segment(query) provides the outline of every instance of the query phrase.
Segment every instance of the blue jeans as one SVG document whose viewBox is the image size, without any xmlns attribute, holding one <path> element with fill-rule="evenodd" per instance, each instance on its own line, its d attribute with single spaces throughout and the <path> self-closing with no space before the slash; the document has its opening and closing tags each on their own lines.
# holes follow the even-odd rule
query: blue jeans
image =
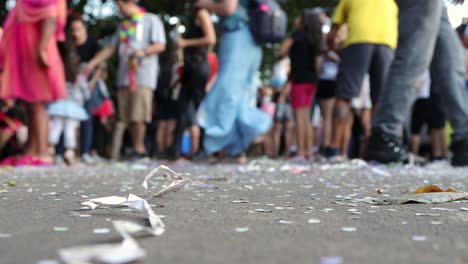
<svg viewBox="0 0 468 264">
<path fill-rule="evenodd" d="M 447 10 L 442 0 L 396 0 L 399 7 L 399 37 L 398 46 L 385 88 L 381 91 L 378 106 L 373 122 L 373 127 L 382 129 L 386 133 L 401 137 L 404 123 L 409 114 L 411 106 L 416 96 L 416 83 L 423 75 L 424 71 L 430 67 L 432 80 L 435 93 L 441 97 L 444 110 L 454 130 L 453 141 L 468 139 L 468 95 L 465 88 L 464 73 L 464 54 L 462 46 L 448 19 Z"/>
<path fill-rule="evenodd" d="M 93 132 L 94 128 L 93 123 L 93 118 L 91 108 L 89 103 L 85 103 L 85 108 L 89 116 L 90 117 L 86 120 L 81 122 L 80 129 L 80 150 L 82 155 L 86 154 L 90 154 L 91 149 L 93 144 Z"/>
<path fill-rule="evenodd" d="M 212 89 L 207 95 L 201 105 L 198 113 L 197 120 L 199 124 L 204 130 L 204 147 L 206 152 L 211 153 L 224 150 L 231 155 L 236 155 L 246 150 L 254 139 L 258 136 L 268 131 L 272 123 L 268 115 L 264 113 L 257 108 L 248 104 L 249 96 L 254 96 L 248 92 L 254 81 L 255 76 L 260 66 L 262 54 L 261 48 L 255 43 L 249 29 L 246 26 L 236 31 L 224 33 L 221 39 L 219 54 L 220 65 L 217 79 Z"/>
</svg>

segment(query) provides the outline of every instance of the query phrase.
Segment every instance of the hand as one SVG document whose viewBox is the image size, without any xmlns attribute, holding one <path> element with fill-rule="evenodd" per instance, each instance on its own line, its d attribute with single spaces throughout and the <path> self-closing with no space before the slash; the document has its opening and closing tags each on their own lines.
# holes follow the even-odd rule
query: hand
<svg viewBox="0 0 468 264">
<path fill-rule="evenodd" d="M 178 49 L 182 49 L 186 47 L 186 40 L 182 38 L 179 38 L 176 43 L 176 45 Z"/>
<path fill-rule="evenodd" d="M 47 55 L 46 51 L 43 49 L 39 49 L 38 53 L 39 65 L 40 63 L 41 67 L 48 68 L 49 66 L 48 62 Z"/>
<path fill-rule="evenodd" d="M 95 67 L 93 63 L 90 62 L 82 69 L 81 74 L 87 78 L 88 78 L 92 71 L 93 71 Z"/>
<path fill-rule="evenodd" d="M 137 58 L 142 58 L 146 57 L 147 54 L 146 53 L 143 49 L 139 49 L 141 50 L 136 50 L 132 55 L 132 57 Z"/>
<path fill-rule="evenodd" d="M 278 103 L 281 104 L 285 104 L 286 100 L 285 96 L 282 94 L 281 94 L 278 99 Z"/>
</svg>

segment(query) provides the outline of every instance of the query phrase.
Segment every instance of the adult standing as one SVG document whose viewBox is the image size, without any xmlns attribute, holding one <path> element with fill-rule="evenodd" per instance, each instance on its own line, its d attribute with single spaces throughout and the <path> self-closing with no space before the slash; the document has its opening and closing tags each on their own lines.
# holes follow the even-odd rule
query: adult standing
<svg viewBox="0 0 468 264">
<path fill-rule="evenodd" d="M 15 7 L 11 10 L 5 23 L 4 34 L 0 46 L 0 70 L 3 76 L 0 87 L 0 98 L 5 99 L 21 100 L 25 101 L 29 120 L 29 137 L 25 155 L 18 160 L 12 159 L 8 161 L 9 165 L 47 165 L 53 163 L 53 158 L 49 155 L 47 142 L 48 132 L 48 117 L 46 104 L 65 97 L 66 91 L 64 68 L 56 42 L 65 40 L 64 30 L 66 21 L 66 0 L 18 0 Z"/>
<path fill-rule="evenodd" d="M 407 152 L 403 146 L 402 141 L 403 125 L 416 95 L 416 82 L 423 75 L 425 70 L 431 67 L 431 75 L 435 90 L 432 92 L 440 94 L 448 118 L 454 130 L 451 149 L 453 153 L 452 166 L 468 166 L 468 95 L 465 88 L 464 73 L 464 55 L 462 46 L 448 19 L 447 9 L 443 0 L 396 0 L 399 10 L 399 37 L 396 55 L 390 70 L 388 81 L 381 94 L 373 122 L 373 128 L 366 159 L 385 163 L 405 161 L 408 157 Z"/>
<path fill-rule="evenodd" d="M 184 130 L 190 125 L 192 144 L 192 154 L 197 154 L 199 151 L 199 143 L 201 139 L 201 132 L 195 121 L 195 114 L 199 107 L 205 95 L 210 69 L 207 55 L 209 46 L 216 44 L 216 33 L 209 12 L 205 9 L 198 8 L 194 6 L 195 1 L 189 0 L 187 21 L 185 34 L 177 40 L 177 47 L 183 49 L 184 59 L 183 73 L 181 83 L 182 85 L 178 103 L 179 105 L 177 126 L 173 153 L 173 157 L 177 159 Z"/>
<path fill-rule="evenodd" d="M 125 18 L 120 25 L 112 40 L 110 45 L 105 48 L 94 57 L 87 65 L 86 70 L 88 73 L 98 65 L 108 59 L 118 51 L 119 61 L 117 80 L 118 91 L 117 96 L 119 115 L 119 119 L 123 128 L 130 124 L 130 133 L 133 145 L 133 152 L 129 159 L 139 159 L 147 156 L 145 145 L 146 125 L 152 120 L 152 115 L 153 93 L 157 86 L 157 79 L 159 68 L 158 55 L 165 50 L 166 39 L 163 24 L 160 18 L 153 14 L 147 12 L 137 5 L 137 0 L 115 0 L 118 6 L 120 11 Z"/>
<path fill-rule="evenodd" d="M 268 115 L 255 107 L 247 104 L 248 90 L 252 86 L 256 74 L 260 66 L 262 54 L 260 46 L 255 42 L 249 29 L 246 17 L 249 0 L 227 0 L 215 2 L 204 0 L 196 2 L 197 7 L 206 9 L 222 17 L 221 28 L 223 32 L 219 52 L 219 68 L 218 77 L 212 89 L 205 98 L 199 110 L 198 117 L 198 122 L 204 130 L 204 149 L 207 154 L 225 150 L 227 154 L 236 155 L 244 153 L 252 141 L 258 136 L 268 131 L 271 125 L 271 120 Z"/>
<path fill-rule="evenodd" d="M 334 111 L 333 137 L 331 143 L 330 156 L 339 156 L 339 148 L 345 140 L 346 133 L 349 133 L 347 122 L 351 113 L 350 101 L 359 95 L 365 75 L 369 72 L 372 98 L 375 105 L 379 93 L 385 84 L 390 66 L 392 62 L 398 38 L 398 10 L 394 0 L 340 0 L 334 14 L 332 30 L 327 37 L 332 48 L 338 31 L 342 25 L 347 24 L 348 34 L 341 57 L 337 79 L 336 101 Z"/>
</svg>

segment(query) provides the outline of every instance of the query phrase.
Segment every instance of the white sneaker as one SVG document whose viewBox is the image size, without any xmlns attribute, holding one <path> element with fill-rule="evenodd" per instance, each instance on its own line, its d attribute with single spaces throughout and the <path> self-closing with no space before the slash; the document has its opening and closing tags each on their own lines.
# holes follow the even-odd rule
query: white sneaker
<svg viewBox="0 0 468 264">
<path fill-rule="evenodd" d="M 81 159 L 83 163 L 90 165 L 92 165 L 96 163 L 95 159 L 90 155 L 90 154 L 86 153 L 82 155 Z"/>
</svg>

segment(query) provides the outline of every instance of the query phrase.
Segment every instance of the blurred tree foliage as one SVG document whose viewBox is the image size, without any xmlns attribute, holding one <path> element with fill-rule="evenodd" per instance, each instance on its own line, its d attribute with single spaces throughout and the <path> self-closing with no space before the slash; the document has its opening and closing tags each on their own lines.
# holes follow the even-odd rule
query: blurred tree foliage
<svg viewBox="0 0 468 264">
<path fill-rule="evenodd" d="M 77 13 L 82 14 L 89 25 L 90 35 L 101 40 L 102 45 L 106 43 L 108 39 L 114 32 L 120 20 L 117 8 L 111 3 L 115 0 L 67 0 L 70 9 Z M 177 16 L 183 19 L 185 0 L 140 0 L 140 5 L 150 12 L 161 15 L 166 23 L 166 29 L 170 28 L 166 19 L 172 16 Z M 319 7 L 332 8 L 339 0 L 279 0 L 284 9 L 287 13 L 289 17 L 289 25 L 292 26 L 294 19 L 300 15 L 302 10 L 306 8 Z M 264 56 L 262 70 L 263 76 L 267 77 L 272 66 L 275 60 L 275 51 L 279 45 L 265 45 L 264 50 Z M 15 0 L 0 0 L 0 21 L 2 23 L 7 14 L 7 5 Z M 110 14 L 103 15 L 102 11 L 105 7 Z M 110 66 L 111 76 L 114 69 L 115 64 Z M 105 15 L 105 19 L 101 18 Z"/>
</svg>

